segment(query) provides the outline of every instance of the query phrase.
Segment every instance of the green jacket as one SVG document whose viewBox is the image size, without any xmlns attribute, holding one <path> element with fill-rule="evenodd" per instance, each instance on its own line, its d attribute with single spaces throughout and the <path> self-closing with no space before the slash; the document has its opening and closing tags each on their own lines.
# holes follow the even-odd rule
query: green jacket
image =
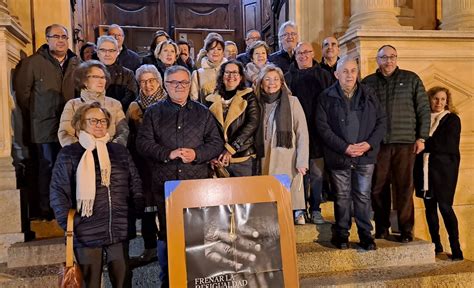
<svg viewBox="0 0 474 288">
<path fill-rule="evenodd" d="M 80 62 L 79 58 L 75 55 L 72 51 L 68 50 L 68 56 L 67 65 L 65 71 L 63 72 L 59 62 L 50 54 L 48 45 L 44 44 L 39 48 L 37 52 L 29 57 L 24 59 L 17 65 L 14 79 L 13 80 L 17 102 L 25 118 L 25 126 L 29 123 L 30 135 L 31 138 L 26 140 L 35 143 L 41 143 L 58 142 L 57 132 L 58 132 L 60 117 L 66 102 L 75 97 L 75 89 L 73 73 Z"/>
<path fill-rule="evenodd" d="M 402 70 L 397 67 L 393 74 L 386 78 L 379 70 L 363 79 L 362 83 L 367 84 L 375 90 L 381 104 L 385 109 L 387 116 L 387 129 L 383 141 L 384 144 L 400 143 L 413 143 L 420 138 L 424 139 L 428 138 L 430 123 L 430 110 L 428 98 L 426 94 L 424 86 L 420 78 L 414 72 Z"/>
</svg>

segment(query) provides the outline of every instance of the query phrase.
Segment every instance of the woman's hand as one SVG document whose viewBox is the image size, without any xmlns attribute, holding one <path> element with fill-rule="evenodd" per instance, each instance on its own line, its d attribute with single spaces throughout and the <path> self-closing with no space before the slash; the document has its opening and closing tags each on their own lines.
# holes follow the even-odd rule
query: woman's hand
<svg viewBox="0 0 474 288">
<path fill-rule="evenodd" d="M 232 157 L 231 153 L 226 150 L 224 150 L 219 156 L 217 160 L 224 166 L 229 166 L 230 162 L 230 160 Z"/>
<path fill-rule="evenodd" d="M 299 167 L 295 168 L 299 171 L 297 172 L 303 175 L 305 175 L 308 169 L 304 167 Z"/>
</svg>

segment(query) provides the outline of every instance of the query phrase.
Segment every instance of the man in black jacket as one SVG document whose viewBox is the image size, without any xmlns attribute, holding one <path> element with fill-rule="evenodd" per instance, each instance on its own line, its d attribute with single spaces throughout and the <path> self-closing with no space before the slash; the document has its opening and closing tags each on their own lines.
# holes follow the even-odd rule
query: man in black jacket
<svg viewBox="0 0 474 288">
<path fill-rule="evenodd" d="M 139 68 L 141 64 L 141 60 L 138 54 L 132 50 L 128 49 L 123 43 L 125 39 L 125 35 L 123 30 L 120 26 L 116 24 L 109 25 L 108 35 L 113 37 L 117 40 L 118 44 L 119 53 L 118 58 L 118 63 L 122 66 L 131 70 L 134 72 Z"/>
<path fill-rule="evenodd" d="M 261 35 L 259 31 L 255 30 L 252 29 L 247 32 L 245 40 L 246 44 L 246 51 L 237 55 L 237 56 L 236 60 L 240 61 L 244 66 L 245 67 L 251 60 L 251 58 L 249 54 L 250 46 L 255 42 L 261 39 Z"/>
<path fill-rule="evenodd" d="M 340 49 L 339 48 L 339 42 L 335 37 L 329 36 L 324 39 L 322 43 L 322 58 L 320 64 L 322 68 L 330 73 L 332 81 L 332 83 L 336 82 L 337 80 L 334 74 L 336 70 L 336 65 L 339 58 Z"/>
<path fill-rule="evenodd" d="M 310 43 L 306 42 L 300 42 L 295 49 L 296 63 L 291 64 L 289 70 L 285 75 L 286 82 L 293 94 L 298 98 L 302 105 L 306 117 L 309 134 L 310 144 L 310 153 L 309 174 L 305 175 L 305 190 L 309 190 L 309 197 L 308 201 L 311 214 L 311 219 L 314 224 L 323 224 L 324 220 L 321 214 L 320 204 L 322 200 L 322 192 L 324 165 L 320 136 L 317 133 L 314 111 L 316 107 L 317 100 L 322 92 L 331 85 L 331 77 L 327 71 L 323 70 L 313 58 L 314 56 L 313 49 Z"/>
<path fill-rule="evenodd" d="M 190 72 L 184 67 L 176 65 L 169 68 L 165 71 L 164 82 L 169 97 L 165 100 L 158 102 L 147 109 L 141 128 L 138 133 L 136 143 L 138 151 L 152 162 L 152 188 L 157 205 L 160 229 L 158 234 L 159 238 L 157 245 L 159 263 L 162 269 L 160 276 L 163 287 L 169 287 L 167 258 L 165 201 L 164 190 L 164 182 L 171 180 L 202 179 L 209 177 L 209 161 L 217 157 L 224 150 L 224 144 L 219 132 L 215 119 L 205 106 L 189 99 L 190 86 Z"/>
<path fill-rule="evenodd" d="M 269 56 L 269 61 L 273 63 L 277 66 L 282 69 L 283 73 L 287 72 L 291 63 L 294 62 L 294 49 L 298 43 L 299 39 L 299 36 L 296 24 L 291 21 L 287 21 L 281 25 L 278 32 L 279 42 L 281 50 L 273 53 Z"/>
<path fill-rule="evenodd" d="M 38 173 L 37 185 L 31 185 L 39 191 L 27 196 L 30 207 L 30 216 L 37 216 L 50 220 L 53 216 L 49 206 L 49 187 L 53 165 L 61 146 L 60 146 L 57 134 L 61 114 L 66 102 L 75 96 L 73 72 L 80 63 L 79 58 L 68 48 L 68 30 L 60 24 L 54 24 L 47 27 L 45 31 L 47 43 L 41 46 L 36 53 L 21 61 L 16 68 L 15 76 L 13 80 L 18 104 L 24 117 L 24 121 L 31 133 L 24 143 L 32 143 L 31 158 L 37 158 L 33 160 L 38 167 Z"/>
<path fill-rule="evenodd" d="M 323 142 L 323 150 L 325 163 L 329 170 L 332 187 L 336 194 L 335 207 L 335 215 L 336 221 L 332 243 L 340 249 L 348 249 L 349 231 L 352 223 L 351 218 L 351 206 L 353 202 L 354 216 L 357 225 L 361 248 L 368 250 L 375 250 L 376 246 L 371 234 L 372 226 L 370 221 L 371 203 L 371 182 L 378 151 L 384 134 L 386 130 L 386 116 L 378 101 L 375 92 L 369 87 L 357 82 L 358 70 L 357 61 L 348 57 L 344 57 L 338 61 L 336 72 L 338 82 L 323 92 L 319 100 L 316 114 L 317 128 Z"/>
</svg>

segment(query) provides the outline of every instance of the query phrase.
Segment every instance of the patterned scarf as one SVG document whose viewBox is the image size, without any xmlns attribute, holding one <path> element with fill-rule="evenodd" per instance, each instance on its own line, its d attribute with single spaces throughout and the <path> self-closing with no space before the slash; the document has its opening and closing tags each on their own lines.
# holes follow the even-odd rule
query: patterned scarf
<svg viewBox="0 0 474 288">
<path fill-rule="evenodd" d="M 164 89 L 160 86 L 157 91 L 153 94 L 149 96 L 145 95 L 141 89 L 137 100 L 138 104 L 145 109 L 146 109 L 150 106 L 158 101 L 167 97 L 167 94 Z"/>
</svg>

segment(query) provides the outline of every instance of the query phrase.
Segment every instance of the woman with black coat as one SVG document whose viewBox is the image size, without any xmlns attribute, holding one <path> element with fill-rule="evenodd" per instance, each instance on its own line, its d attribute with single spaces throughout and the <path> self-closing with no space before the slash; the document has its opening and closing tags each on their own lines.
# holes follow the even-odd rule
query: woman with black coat
<svg viewBox="0 0 474 288">
<path fill-rule="evenodd" d="M 460 247 L 459 238 L 458 222 L 454 211 L 452 207 L 455 193 L 458 176 L 460 160 L 460 155 L 459 148 L 461 127 L 460 118 L 457 116 L 452 103 L 451 95 L 448 89 L 443 87 L 433 87 L 427 93 L 429 97 L 431 110 L 431 120 L 430 137 L 426 140 L 424 153 L 422 153 L 417 157 L 415 167 L 415 177 L 416 195 L 424 199 L 426 216 L 430 234 L 437 254 L 443 252 L 439 231 L 438 206 L 443 218 L 449 237 L 453 261 L 463 260 L 463 254 Z"/>
</svg>

